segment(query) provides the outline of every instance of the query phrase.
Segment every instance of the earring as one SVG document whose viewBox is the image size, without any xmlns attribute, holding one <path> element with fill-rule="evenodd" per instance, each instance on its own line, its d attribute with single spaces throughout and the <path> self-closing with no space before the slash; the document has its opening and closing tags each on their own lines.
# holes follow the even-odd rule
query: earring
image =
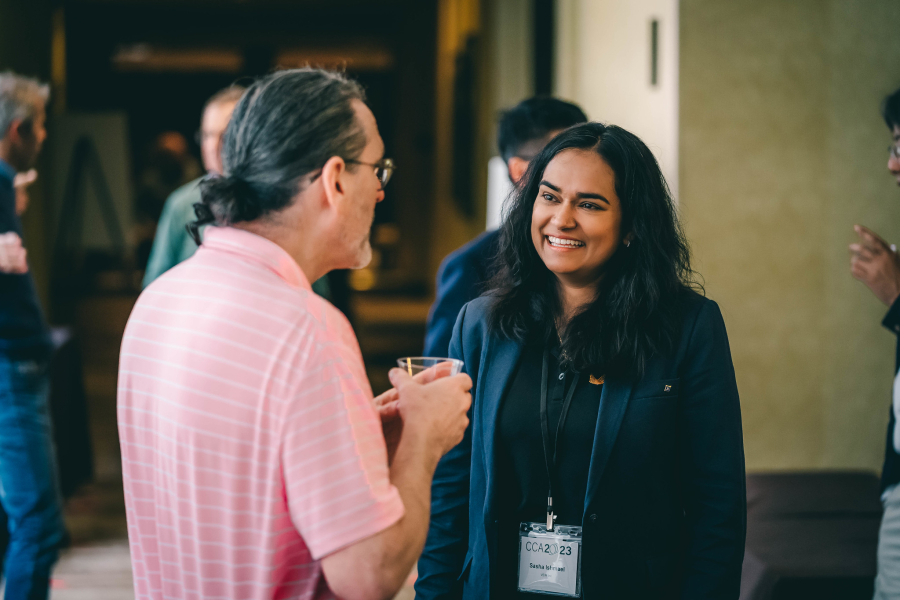
<svg viewBox="0 0 900 600">
<path fill-rule="evenodd" d="M 625 244 L 626 248 L 630 247 L 631 241 L 629 240 L 630 241 L 626 241 Z"/>
</svg>

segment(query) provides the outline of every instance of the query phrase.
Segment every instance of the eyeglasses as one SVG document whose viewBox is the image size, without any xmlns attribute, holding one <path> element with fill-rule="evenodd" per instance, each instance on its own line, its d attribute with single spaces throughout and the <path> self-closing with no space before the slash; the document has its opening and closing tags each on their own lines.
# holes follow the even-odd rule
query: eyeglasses
<svg viewBox="0 0 900 600">
<path fill-rule="evenodd" d="M 382 190 L 384 189 L 391 178 L 393 173 L 396 168 L 392 159 L 388 158 L 384 158 L 376 163 L 370 163 L 349 159 L 345 159 L 346 163 L 356 164 L 373 167 L 374 168 L 376 177 L 380 180 Z"/>
<path fill-rule="evenodd" d="M 888 147 L 888 149 L 890 156 L 896 159 L 900 159 L 900 148 L 897 144 L 893 144 Z"/>
</svg>

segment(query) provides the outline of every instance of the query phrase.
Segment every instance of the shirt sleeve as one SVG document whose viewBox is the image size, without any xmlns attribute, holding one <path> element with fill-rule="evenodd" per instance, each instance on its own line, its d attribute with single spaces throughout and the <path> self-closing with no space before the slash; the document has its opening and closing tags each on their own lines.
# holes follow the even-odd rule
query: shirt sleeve
<svg viewBox="0 0 900 600">
<path fill-rule="evenodd" d="M 372 402 L 372 396 L 357 344 L 339 335 L 322 335 L 313 346 L 301 384 L 296 391 L 285 422 L 282 449 L 282 466 L 288 503 L 292 521 L 316 560 L 373 535 L 391 526 L 403 516 L 404 508 L 399 492 L 390 482 L 386 447 L 380 421 Z"/>
<path fill-rule="evenodd" d="M 885 316 L 882 322 L 883 326 L 896 334 L 900 333 L 900 297 L 897 298 L 891 306 Z"/>
</svg>

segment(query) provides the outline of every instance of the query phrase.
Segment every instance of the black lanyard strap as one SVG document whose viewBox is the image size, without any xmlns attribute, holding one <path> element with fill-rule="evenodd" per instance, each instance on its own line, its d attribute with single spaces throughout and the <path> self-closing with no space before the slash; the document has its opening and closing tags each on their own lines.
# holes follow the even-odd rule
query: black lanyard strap
<svg viewBox="0 0 900 600">
<path fill-rule="evenodd" d="M 547 396 L 548 390 L 549 351 L 546 347 L 543 354 L 540 406 L 541 427 L 544 453 L 549 485 L 548 496 L 548 504 L 552 503 L 553 491 L 560 433 L 562 433 L 569 408 L 578 382 L 577 377 L 570 385 L 569 390 L 565 397 L 556 429 L 556 433 L 551 454 L 549 431 L 549 422 Z"/>
</svg>

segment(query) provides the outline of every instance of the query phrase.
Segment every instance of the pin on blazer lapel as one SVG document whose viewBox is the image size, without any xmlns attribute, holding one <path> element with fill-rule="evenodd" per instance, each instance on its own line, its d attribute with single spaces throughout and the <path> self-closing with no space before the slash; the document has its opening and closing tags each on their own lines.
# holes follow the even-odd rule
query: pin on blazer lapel
<svg viewBox="0 0 900 600">
<path fill-rule="evenodd" d="M 479 374 L 480 389 L 475 393 L 481 405 L 480 416 L 483 424 L 482 435 L 483 440 L 487 494 L 486 503 L 486 517 L 493 512 L 495 451 L 497 434 L 497 420 L 501 402 L 508 389 L 522 352 L 522 344 L 516 341 L 491 335 L 483 356 L 487 359 L 482 361 L 483 368 Z M 485 373 L 490 375 L 485 379 Z"/>
<path fill-rule="evenodd" d="M 625 382 L 615 377 L 607 377 L 602 389 L 600 407 L 596 425 L 588 477 L 584 508 L 586 514 L 598 487 L 612 450 L 631 396 L 633 386 L 632 382 Z"/>
</svg>

